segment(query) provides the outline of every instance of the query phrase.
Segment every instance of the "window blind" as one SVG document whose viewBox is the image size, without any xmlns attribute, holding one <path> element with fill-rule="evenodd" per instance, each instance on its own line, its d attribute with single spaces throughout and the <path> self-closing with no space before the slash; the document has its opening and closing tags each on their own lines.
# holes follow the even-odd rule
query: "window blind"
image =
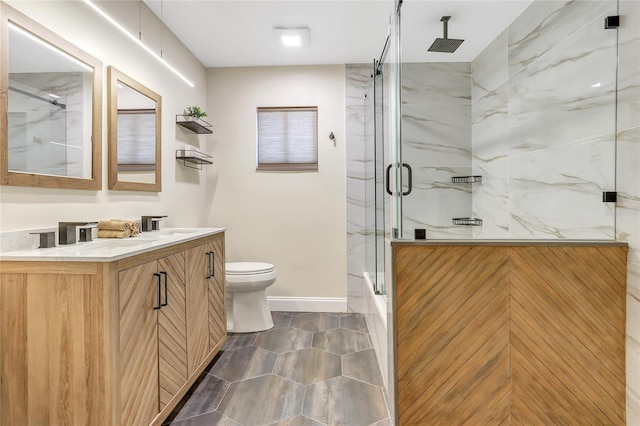
<svg viewBox="0 0 640 426">
<path fill-rule="evenodd" d="M 155 171 L 155 166 L 156 156 L 155 152 L 156 140 L 155 130 L 156 122 L 156 110 L 118 110 L 118 120 L 117 124 L 118 144 L 117 150 L 118 162 L 118 171 Z"/>
<path fill-rule="evenodd" d="M 257 112 L 257 131 L 258 135 L 257 160 L 257 170 L 295 171 L 300 170 L 318 170 L 317 139 L 317 107 L 258 107 Z"/>
</svg>

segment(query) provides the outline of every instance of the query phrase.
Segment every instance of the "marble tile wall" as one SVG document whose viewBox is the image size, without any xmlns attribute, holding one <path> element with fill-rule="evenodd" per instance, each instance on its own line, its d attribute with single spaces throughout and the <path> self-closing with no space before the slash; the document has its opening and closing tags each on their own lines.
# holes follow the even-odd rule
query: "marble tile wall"
<svg viewBox="0 0 640 426">
<path fill-rule="evenodd" d="M 367 209 L 367 202 L 371 208 L 372 199 L 365 194 L 366 189 L 373 185 L 367 185 L 367 179 L 374 179 L 370 172 L 372 157 L 372 150 L 367 148 L 367 138 L 370 137 L 372 112 L 365 96 L 372 96 L 371 64 L 348 64 L 346 68 L 346 97 L 347 177 L 347 282 L 348 286 L 347 297 L 348 311 L 362 313 L 366 311 L 365 291 L 363 273 L 366 267 L 366 243 L 367 233 L 372 231 L 368 228 L 366 213 L 372 211 Z"/>
<path fill-rule="evenodd" d="M 471 238 L 472 228 L 452 225 L 452 217 L 471 217 L 471 185 L 451 184 L 451 177 L 469 175 L 471 171 L 471 71 L 469 63 L 404 63 L 402 69 L 402 160 L 413 168 L 413 191 L 402 199 L 404 238 L 413 238 L 415 228 L 425 228 L 427 238 Z"/>
<path fill-rule="evenodd" d="M 584 2 L 535 1 L 472 62 L 472 106 L 473 173 L 483 175 L 483 183 L 474 186 L 473 215 L 484 219 L 483 227 L 474 229 L 474 238 L 578 238 L 613 239 L 615 235 L 615 207 L 601 202 L 601 192 L 615 188 L 615 94 L 616 31 L 603 29 L 604 16 L 616 14 L 616 0 Z"/>
<path fill-rule="evenodd" d="M 619 5 L 619 13 L 621 17 L 621 25 L 618 31 L 619 40 L 617 126 L 617 173 L 616 188 L 619 194 L 616 209 L 616 230 L 618 239 L 628 241 L 629 246 L 627 290 L 627 342 L 626 349 L 627 377 L 627 425 L 640 425 L 640 0 L 620 0 Z"/>
</svg>

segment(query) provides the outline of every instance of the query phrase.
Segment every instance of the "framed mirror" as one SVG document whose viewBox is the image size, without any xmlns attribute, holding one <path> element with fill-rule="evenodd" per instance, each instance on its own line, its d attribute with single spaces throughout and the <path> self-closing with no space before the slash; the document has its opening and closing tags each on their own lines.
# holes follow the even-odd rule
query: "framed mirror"
<svg viewBox="0 0 640 426">
<path fill-rule="evenodd" d="M 101 62 L 54 33 L 4 3 L 0 2 L 0 184 L 6 185 L 74 189 L 97 190 L 102 189 L 101 146 L 102 83 L 103 67 Z"/>
<path fill-rule="evenodd" d="M 161 192 L 161 96 L 114 68 L 109 66 L 108 71 L 109 165 L 109 189 L 119 190 Z"/>
</svg>

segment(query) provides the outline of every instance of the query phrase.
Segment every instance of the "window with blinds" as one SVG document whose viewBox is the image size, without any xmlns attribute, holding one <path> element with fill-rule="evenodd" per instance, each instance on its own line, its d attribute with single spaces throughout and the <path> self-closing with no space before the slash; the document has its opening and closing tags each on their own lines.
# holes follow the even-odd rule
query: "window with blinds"
<svg viewBox="0 0 640 426">
<path fill-rule="evenodd" d="M 156 110 L 127 110 L 119 109 L 117 117 L 117 131 L 118 145 L 117 149 L 118 167 L 118 172 L 135 171 L 155 171 L 156 152 L 155 154 L 156 140 L 155 130 L 156 122 Z"/>
<path fill-rule="evenodd" d="M 258 107 L 257 112 L 257 170 L 274 171 L 283 171 L 318 170 L 317 139 L 317 107 Z"/>
</svg>

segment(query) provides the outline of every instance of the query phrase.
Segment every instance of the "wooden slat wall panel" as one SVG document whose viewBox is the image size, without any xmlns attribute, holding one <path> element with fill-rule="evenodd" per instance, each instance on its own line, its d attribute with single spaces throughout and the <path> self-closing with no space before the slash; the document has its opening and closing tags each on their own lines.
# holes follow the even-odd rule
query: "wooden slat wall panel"
<svg viewBox="0 0 640 426">
<path fill-rule="evenodd" d="M 158 260 L 159 270 L 167 273 L 168 285 L 168 295 L 167 306 L 162 307 L 158 312 L 159 371 L 160 401 L 160 406 L 162 410 L 178 392 L 188 378 L 187 363 L 186 309 L 185 278 L 185 259 L 184 252 Z"/>
<path fill-rule="evenodd" d="M 624 375 L 625 333 L 625 282 L 619 272 L 626 268 L 615 253 L 625 251 L 616 247 L 584 250 L 580 247 L 522 247 L 515 250 L 512 262 L 512 309 L 513 394 L 531 394 L 535 391 L 537 407 L 555 423 L 572 423 L 577 419 L 586 424 L 625 424 L 625 379 Z M 535 421 L 522 410 L 522 404 L 515 402 L 511 411 L 524 423 Z"/>
<path fill-rule="evenodd" d="M 474 423 L 483 418 L 490 418 L 499 423 L 508 418 L 510 412 L 498 403 L 509 394 L 509 291 L 507 275 L 508 248 L 482 247 L 446 247 L 423 251 L 423 247 L 402 247 L 396 251 L 396 319 L 398 338 L 397 355 L 398 377 L 398 413 L 400 424 L 455 424 Z M 492 398 L 496 404 L 487 404 L 485 398 Z"/>
<path fill-rule="evenodd" d="M 625 424 L 625 369 L 624 358 L 626 271 L 626 247 L 538 246 L 397 246 L 395 250 L 396 352 L 399 425 L 448 424 L 523 424 L 528 425 L 569 424 Z"/>
<path fill-rule="evenodd" d="M 214 277 L 210 279 L 208 296 L 209 308 L 209 350 L 213 350 L 222 339 L 226 337 L 226 328 L 225 289 L 226 285 L 225 278 L 225 261 L 224 240 L 220 238 L 210 244 L 210 248 L 214 253 Z"/>
</svg>

